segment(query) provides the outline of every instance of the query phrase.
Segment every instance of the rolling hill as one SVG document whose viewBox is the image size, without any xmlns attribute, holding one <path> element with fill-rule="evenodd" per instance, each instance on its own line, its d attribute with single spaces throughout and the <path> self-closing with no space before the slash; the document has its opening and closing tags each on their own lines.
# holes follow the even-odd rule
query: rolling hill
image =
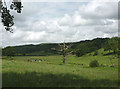
<svg viewBox="0 0 120 89">
<path fill-rule="evenodd" d="M 52 50 L 52 48 L 59 49 L 60 47 L 59 48 L 58 43 L 43 43 L 45 44 L 41 43 L 43 44 L 33 45 L 34 44 L 27 45 L 15 46 L 9 47 L 11 46 L 2 49 L 3 56 L 4 55 L 6 56 L 7 55 L 7 51 L 9 51 L 9 54 L 11 51 L 11 54 L 14 50 L 15 55 L 18 56 L 18 55 L 21 56 L 19 55 L 24 56 L 40 56 L 44 55 L 42 56 L 49 55 L 54 55 L 59 54 L 61 53 L 54 50 Z M 78 42 L 65 43 L 67 44 L 71 44 L 71 46 L 70 50 L 74 51 L 73 52 L 74 55 L 77 51 L 81 51 L 83 52 L 84 50 L 84 54 L 92 52 L 99 49 L 103 47 L 105 42 L 106 42 L 111 38 L 96 38 L 92 40 L 86 40 Z"/>
</svg>

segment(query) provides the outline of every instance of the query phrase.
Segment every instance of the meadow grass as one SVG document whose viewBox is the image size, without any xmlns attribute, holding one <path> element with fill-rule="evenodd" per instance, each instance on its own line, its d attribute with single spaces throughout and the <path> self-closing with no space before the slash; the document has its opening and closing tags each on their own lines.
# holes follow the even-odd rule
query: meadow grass
<svg viewBox="0 0 120 89">
<path fill-rule="evenodd" d="M 62 65 L 62 56 L 58 55 L 54 56 L 21 56 L 13 57 L 14 60 L 11 60 L 11 58 L 4 57 L 2 61 L 3 65 L 2 63 L 3 84 L 3 87 L 117 87 L 118 85 L 118 60 L 117 58 L 113 59 L 113 61 L 115 65 L 115 67 L 110 67 L 110 62 L 108 58 L 108 56 L 96 55 L 98 56 L 91 56 L 85 55 L 81 57 L 77 57 L 73 55 L 68 55 L 66 58 L 66 64 L 64 65 Z M 94 68 L 89 67 L 89 63 L 94 59 L 98 60 L 98 61 L 100 65 L 102 64 L 106 65 L 105 67 L 101 66 Z M 31 62 L 26 60 L 41 60 L 43 61 L 37 61 Z"/>
</svg>

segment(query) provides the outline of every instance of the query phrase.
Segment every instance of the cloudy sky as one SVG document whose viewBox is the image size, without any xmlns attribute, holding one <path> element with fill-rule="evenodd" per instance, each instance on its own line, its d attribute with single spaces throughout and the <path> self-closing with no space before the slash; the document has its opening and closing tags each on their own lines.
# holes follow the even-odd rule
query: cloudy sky
<svg viewBox="0 0 120 89">
<path fill-rule="evenodd" d="M 16 45 L 33 44 L 45 43 L 49 43 L 64 42 L 62 41 L 69 42 L 74 42 L 89 39 L 93 39 L 98 37 L 102 38 L 109 37 L 118 36 L 118 2 L 107 2 L 110 0 L 106 0 L 99 2 L 96 0 L 89 0 L 86 2 L 22 2 L 22 3 L 24 7 L 21 14 L 19 14 L 14 11 L 10 12 L 14 15 L 14 19 L 15 25 L 13 26 L 14 32 L 15 33 L 6 32 L 4 28 L 3 26 L 2 28 L 2 23 L 0 23 L 0 31 L 2 38 L 0 39 L 2 43 L 0 43 L 0 46 L 3 47 Z"/>
</svg>

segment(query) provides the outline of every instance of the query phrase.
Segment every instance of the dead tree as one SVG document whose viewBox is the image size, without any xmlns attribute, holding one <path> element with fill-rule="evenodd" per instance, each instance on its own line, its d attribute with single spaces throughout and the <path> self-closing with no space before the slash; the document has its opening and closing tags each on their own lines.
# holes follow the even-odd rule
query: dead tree
<svg viewBox="0 0 120 89">
<path fill-rule="evenodd" d="M 115 66 L 113 62 L 112 63 L 112 59 L 114 59 L 114 57 L 109 57 L 109 59 L 112 65 L 110 66 L 113 67 Z"/>
<path fill-rule="evenodd" d="M 66 51 L 70 48 L 71 48 L 71 44 L 67 45 L 64 41 L 64 43 L 60 44 L 57 45 L 61 48 L 59 49 L 52 48 L 52 50 L 54 50 L 60 52 L 61 52 L 61 53 L 63 57 L 63 66 L 65 63 L 65 58 L 68 53 L 72 53 L 72 51 L 70 52 Z"/>
</svg>

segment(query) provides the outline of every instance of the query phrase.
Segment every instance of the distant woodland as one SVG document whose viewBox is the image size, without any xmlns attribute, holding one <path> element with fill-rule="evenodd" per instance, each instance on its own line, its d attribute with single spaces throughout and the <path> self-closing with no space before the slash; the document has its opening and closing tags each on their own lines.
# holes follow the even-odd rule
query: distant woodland
<svg viewBox="0 0 120 89">
<path fill-rule="evenodd" d="M 97 55 L 97 50 L 102 49 L 104 49 L 104 51 L 108 51 L 112 50 L 114 51 L 110 54 L 120 54 L 119 48 L 120 48 L 119 44 L 120 42 L 120 38 L 118 37 L 115 37 L 111 38 L 96 38 L 92 40 L 86 40 L 78 42 L 65 43 L 67 44 L 71 44 L 71 48 L 70 48 L 67 50 L 72 52 L 70 53 L 79 57 L 84 55 L 88 53 L 94 52 L 94 55 L 92 56 Z M 28 45 L 16 46 L 9 46 L 2 49 L 2 55 L 5 56 L 40 56 L 55 55 L 60 55 L 61 53 L 55 50 L 52 49 L 56 48 L 54 49 L 59 49 L 59 45 L 56 43 L 41 43 L 43 44 L 35 45 L 31 45 L 33 44 Z M 108 54 L 103 54 L 106 55 Z M 61 42 L 60 44 L 62 44 Z"/>
</svg>

